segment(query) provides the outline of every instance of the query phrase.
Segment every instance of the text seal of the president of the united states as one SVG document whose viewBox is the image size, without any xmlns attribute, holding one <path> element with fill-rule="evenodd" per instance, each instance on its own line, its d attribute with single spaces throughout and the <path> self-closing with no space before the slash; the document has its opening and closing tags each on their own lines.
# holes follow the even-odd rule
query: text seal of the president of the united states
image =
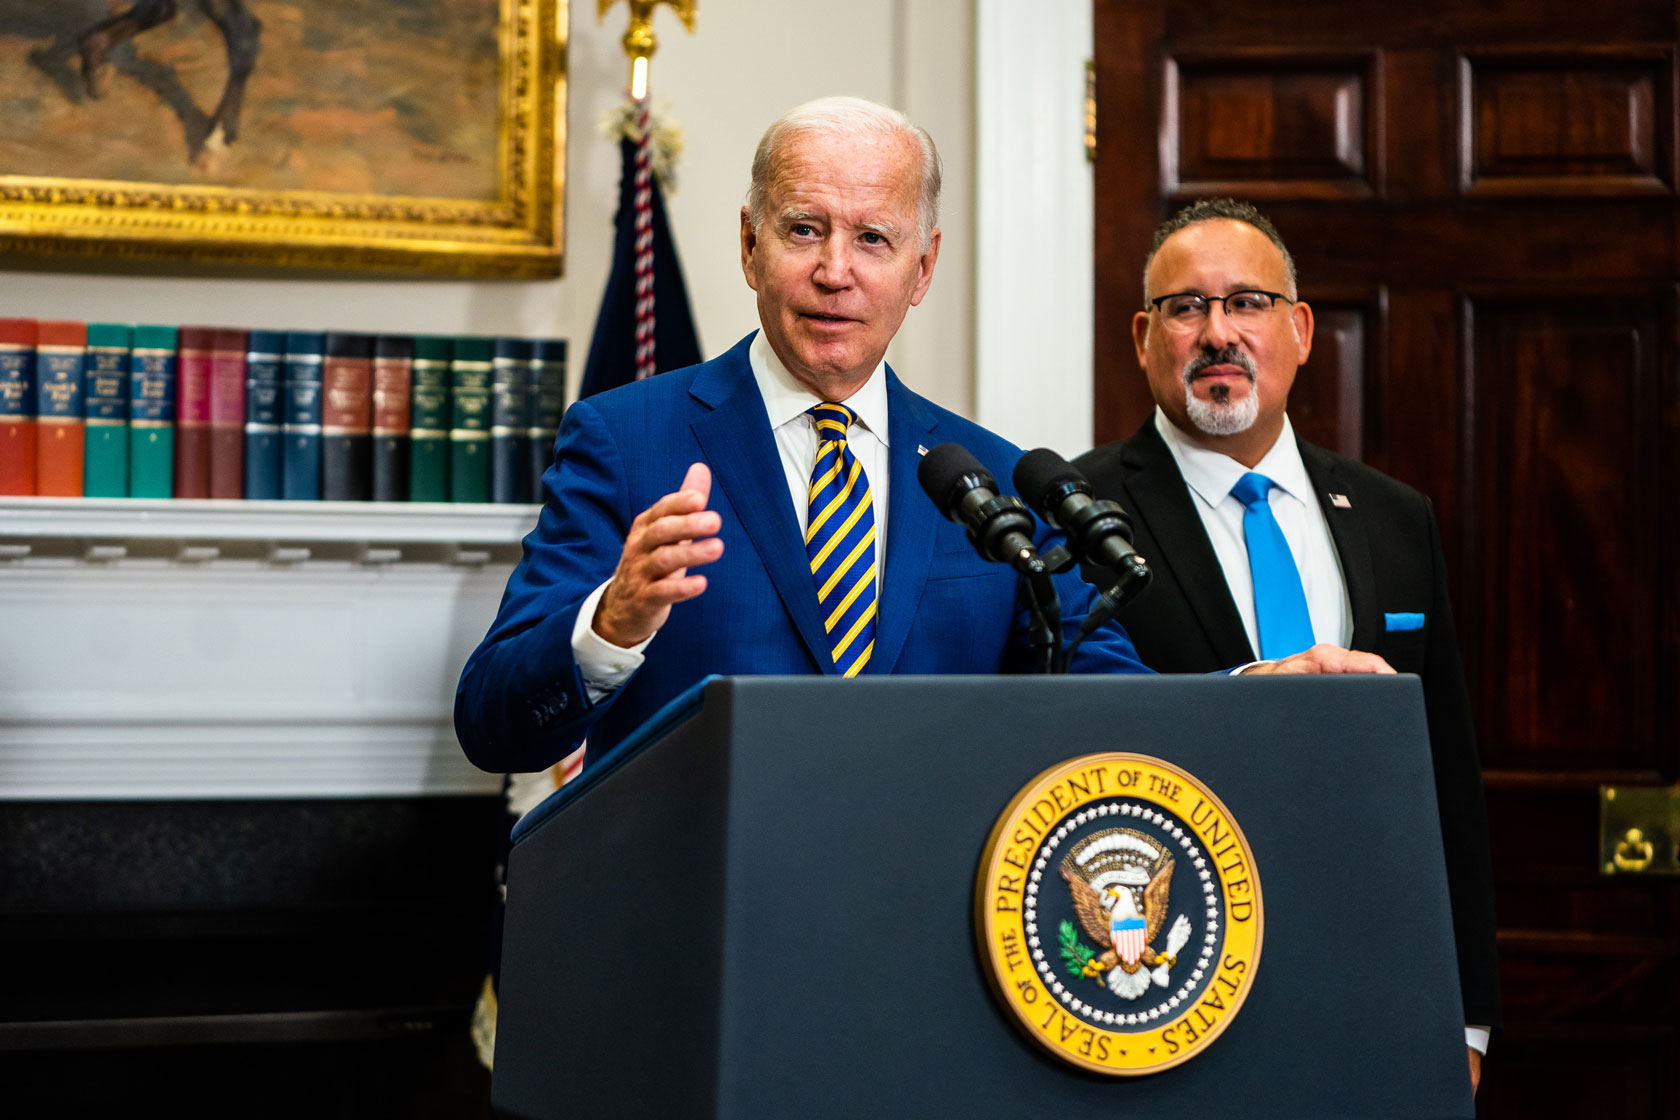
<svg viewBox="0 0 1680 1120">
<path fill-rule="evenodd" d="M 976 928 L 982 959 L 998 996 L 1028 1036 L 1067 1063 L 1102 1073 L 1125 1077 L 1156 1072 L 1188 1060 L 1216 1039 L 1240 1009 L 1255 979 L 1262 941 L 1263 909 L 1258 871 L 1241 830 L 1219 798 L 1195 777 L 1170 763 L 1140 754 L 1104 753 L 1075 758 L 1044 771 L 1017 794 L 999 817 L 982 856 L 975 894 Z"/>
</svg>

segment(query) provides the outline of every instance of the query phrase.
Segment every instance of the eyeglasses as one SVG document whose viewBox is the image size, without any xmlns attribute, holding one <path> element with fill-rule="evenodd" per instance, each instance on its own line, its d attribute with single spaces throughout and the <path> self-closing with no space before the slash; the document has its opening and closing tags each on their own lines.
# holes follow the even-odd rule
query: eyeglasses
<svg viewBox="0 0 1680 1120">
<path fill-rule="evenodd" d="M 1214 302 L 1222 302 L 1226 314 L 1239 325 L 1252 325 L 1279 303 L 1294 303 L 1290 298 L 1281 293 L 1258 290 L 1241 290 L 1222 296 L 1210 296 L 1192 292 L 1176 293 L 1154 298 L 1149 301 L 1162 315 L 1165 323 L 1176 329 L 1198 329 L 1210 313 L 1210 305 Z"/>
</svg>

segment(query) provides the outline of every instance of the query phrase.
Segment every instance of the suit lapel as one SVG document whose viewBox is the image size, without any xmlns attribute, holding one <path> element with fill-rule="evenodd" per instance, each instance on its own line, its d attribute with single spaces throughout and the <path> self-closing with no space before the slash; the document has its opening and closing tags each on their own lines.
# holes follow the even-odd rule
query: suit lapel
<svg viewBox="0 0 1680 1120">
<path fill-rule="evenodd" d="M 1366 525 L 1359 504 L 1350 494 L 1349 482 L 1328 453 L 1298 438 L 1299 450 L 1332 536 L 1340 560 L 1354 624 L 1350 645 L 1355 649 L 1373 651 L 1383 631 Z M 1348 506 L 1333 505 L 1332 493 L 1350 497 Z"/>
<path fill-rule="evenodd" d="M 1191 494 L 1151 418 L 1124 446 L 1122 454 L 1130 470 L 1125 484 L 1134 515 L 1145 523 L 1151 537 L 1160 545 L 1157 554 L 1144 557 L 1159 577 L 1174 578 L 1222 664 L 1234 665 L 1256 660 L 1240 616 Z"/>
<path fill-rule="evenodd" d="M 690 425 L 713 472 L 715 484 L 722 489 L 763 564 L 798 633 L 825 675 L 836 673 L 818 610 L 815 590 L 763 400 L 755 385 L 747 355 L 751 335 L 695 379 L 689 394 L 709 409 Z"/>
<path fill-rule="evenodd" d="M 923 497 L 917 475 L 920 460 L 919 445 L 934 446 L 937 419 L 915 394 L 906 389 L 889 367 L 886 371 L 889 418 L 889 498 L 886 566 L 882 585 L 874 650 L 866 674 L 890 674 L 902 651 L 913 618 L 919 606 L 926 582 L 939 512 Z"/>
</svg>

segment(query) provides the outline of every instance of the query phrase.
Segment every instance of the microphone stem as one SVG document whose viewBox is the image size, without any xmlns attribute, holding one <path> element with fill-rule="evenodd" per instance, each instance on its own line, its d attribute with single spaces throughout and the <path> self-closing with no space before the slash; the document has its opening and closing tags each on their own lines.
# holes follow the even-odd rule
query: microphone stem
<svg viewBox="0 0 1680 1120">
<path fill-rule="evenodd" d="M 1049 572 L 1044 564 L 1034 555 L 1032 565 L 1021 565 L 1030 611 L 1030 644 L 1035 652 L 1038 672 L 1042 674 L 1055 674 L 1067 671 L 1060 640 L 1061 624 L 1061 610 L 1059 598 Z"/>
<path fill-rule="evenodd" d="M 1119 573 L 1116 582 L 1100 596 L 1098 604 L 1083 620 L 1075 637 L 1066 650 L 1064 672 L 1071 663 L 1073 657 L 1079 646 L 1089 635 L 1112 619 L 1122 605 L 1139 592 L 1150 582 L 1151 572 L 1142 560 L 1137 560 Z"/>
</svg>

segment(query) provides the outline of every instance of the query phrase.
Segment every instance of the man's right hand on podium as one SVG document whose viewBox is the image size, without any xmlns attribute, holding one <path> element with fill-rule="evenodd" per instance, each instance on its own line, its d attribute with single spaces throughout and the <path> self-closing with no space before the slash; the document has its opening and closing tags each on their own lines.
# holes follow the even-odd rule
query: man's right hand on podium
<svg viewBox="0 0 1680 1120">
<path fill-rule="evenodd" d="M 1396 671 L 1381 657 L 1373 653 L 1347 649 L 1329 644 L 1318 644 L 1300 653 L 1276 661 L 1263 661 L 1244 667 L 1238 672 L 1242 675 L 1334 674 L 1353 673 L 1378 674 L 1392 674 Z"/>
<path fill-rule="evenodd" d="M 688 575 L 688 569 L 717 560 L 723 553 L 723 541 L 714 535 L 722 528 L 720 515 L 706 508 L 713 477 L 703 462 L 690 465 L 679 491 L 664 496 L 633 520 L 616 572 L 602 596 L 592 624 L 596 635 L 626 650 L 648 639 L 666 622 L 673 604 L 699 596 L 708 585 L 705 575 Z"/>
</svg>

